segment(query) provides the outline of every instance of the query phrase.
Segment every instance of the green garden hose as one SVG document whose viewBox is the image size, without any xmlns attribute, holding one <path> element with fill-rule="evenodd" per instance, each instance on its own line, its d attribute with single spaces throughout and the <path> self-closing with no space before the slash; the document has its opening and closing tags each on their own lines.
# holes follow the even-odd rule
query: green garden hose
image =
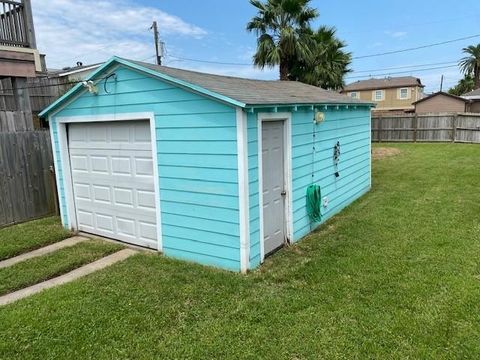
<svg viewBox="0 0 480 360">
<path fill-rule="evenodd" d="M 307 212 L 311 221 L 314 222 L 320 222 L 322 217 L 321 212 L 321 189 L 319 185 L 312 184 L 308 186 L 306 196 L 306 202 Z"/>
</svg>

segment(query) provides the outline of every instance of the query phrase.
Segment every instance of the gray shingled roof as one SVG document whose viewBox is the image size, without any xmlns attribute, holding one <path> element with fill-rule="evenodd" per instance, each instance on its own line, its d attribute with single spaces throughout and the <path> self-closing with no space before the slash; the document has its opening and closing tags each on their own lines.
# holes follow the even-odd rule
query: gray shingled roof
<svg viewBox="0 0 480 360">
<path fill-rule="evenodd" d="M 347 85 L 344 89 L 344 91 L 351 91 L 370 90 L 379 89 L 394 88 L 410 86 L 419 86 L 423 87 L 421 80 L 415 77 L 409 76 L 403 77 L 391 77 L 379 79 L 374 78 L 366 80 L 361 80 Z"/>
<path fill-rule="evenodd" d="M 413 104 L 417 104 L 428 100 L 434 97 L 439 96 L 444 96 L 464 102 L 465 103 L 470 101 L 462 97 L 447 93 L 447 92 L 440 91 L 435 93 L 434 93 L 427 96 L 423 98 L 412 103 Z"/>
<path fill-rule="evenodd" d="M 369 104 L 369 102 L 354 99 L 336 92 L 322 89 L 317 87 L 294 81 L 257 80 L 226 76 L 216 75 L 162 66 L 131 60 L 126 60 L 133 63 L 186 82 L 225 96 L 248 105 L 270 105 L 293 104 Z"/>
<path fill-rule="evenodd" d="M 480 96 L 480 88 L 475 90 L 474 90 L 462 95 L 464 97 L 476 96 Z"/>
</svg>

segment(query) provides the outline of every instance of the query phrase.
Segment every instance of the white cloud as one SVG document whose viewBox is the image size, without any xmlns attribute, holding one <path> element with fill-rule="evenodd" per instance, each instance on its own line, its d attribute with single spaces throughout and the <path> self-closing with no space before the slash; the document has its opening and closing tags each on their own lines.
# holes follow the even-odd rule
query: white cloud
<svg viewBox="0 0 480 360">
<path fill-rule="evenodd" d="M 184 36 L 196 39 L 200 39 L 207 35 L 207 31 L 195 25 L 188 23 L 176 16 L 171 15 L 156 8 L 136 5 L 132 0 L 103 0 L 94 2 L 89 0 L 38 0 L 33 3 L 34 20 L 37 38 L 37 46 L 41 52 L 47 54 L 47 66 L 53 67 L 73 66 L 77 60 L 86 63 L 102 61 L 113 55 L 139 59 L 150 57 L 154 54 L 153 46 L 152 33 L 148 28 L 155 19 L 158 23 L 162 37 Z"/>
<path fill-rule="evenodd" d="M 229 65 L 201 64 L 189 62 L 184 62 L 171 60 L 166 62 L 167 67 L 168 66 L 202 72 L 213 74 L 245 78 L 267 80 L 275 80 L 279 78 L 279 72 L 278 67 L 268 68 L 267 67 L 262 70 L 253 66 L 233 65 Z"/>
<path fill-rule="evenodd" d="M 407 32 L 403 31 L 385 31 L 385 35 L 386 34 L 394 38 L 402 38 L 406 36 L 407 34 Z"/>
</svg>

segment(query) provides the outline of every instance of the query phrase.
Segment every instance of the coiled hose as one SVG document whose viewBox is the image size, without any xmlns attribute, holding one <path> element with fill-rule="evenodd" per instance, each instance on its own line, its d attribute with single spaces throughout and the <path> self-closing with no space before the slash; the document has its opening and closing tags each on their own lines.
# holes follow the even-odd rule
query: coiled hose
<svg viewBox="0 0 480 360">
<path fill-rule="evenodd" d="M 319 185 L 311 184 L 313 185 L 308 186 L 306 196 L 306 202 L 307 212 L 311 221 L 314 222 L 320 222 L 322 217 L 321 212 L 321 189 Z"/>
</svg>

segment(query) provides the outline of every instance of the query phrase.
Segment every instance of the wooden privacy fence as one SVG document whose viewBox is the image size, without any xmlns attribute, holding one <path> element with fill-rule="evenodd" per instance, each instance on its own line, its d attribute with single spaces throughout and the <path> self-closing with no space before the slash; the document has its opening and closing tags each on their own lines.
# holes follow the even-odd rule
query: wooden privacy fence
<svg viewBox="0 0 480 360">
<path fill-rule="evenodd" d="M 67 78 L 55 77 L 45 77 L 39 76 L 37 77 L 27 79 L 27 85 L 30 99 L 31 109 L 32 113 L 37 113 L 41 111 L 66 92 L 74 85 Z M 0 79 L 0 110 L 13 111 L 24 110 L 26 109 L 19 109 L 15 100 L 14 85 L 11 78 Z"/>
<path fill-rule="evenodd" d="M 11 224 L 55 213 L 56 209 L 55 180 L 51 168 L 53 161 L 49 131 L 26 131 L 24 132 L 0 133 L 0 226 Z"/>
<path fill-rule="evenodd" d="M 480 143 L 480 114 L 466 113 L 448 113 L 443 114 L 419 114 L 372 117 L 372 142 L 450 142 L 473 143 Z"/>
<path fill-rule="evenodd" d="M 0 132 L 11 132 L 22 131 L 33 130 L 32 113 L 23 111 L 4 111 L 0 110 Z"/>
</svg>

